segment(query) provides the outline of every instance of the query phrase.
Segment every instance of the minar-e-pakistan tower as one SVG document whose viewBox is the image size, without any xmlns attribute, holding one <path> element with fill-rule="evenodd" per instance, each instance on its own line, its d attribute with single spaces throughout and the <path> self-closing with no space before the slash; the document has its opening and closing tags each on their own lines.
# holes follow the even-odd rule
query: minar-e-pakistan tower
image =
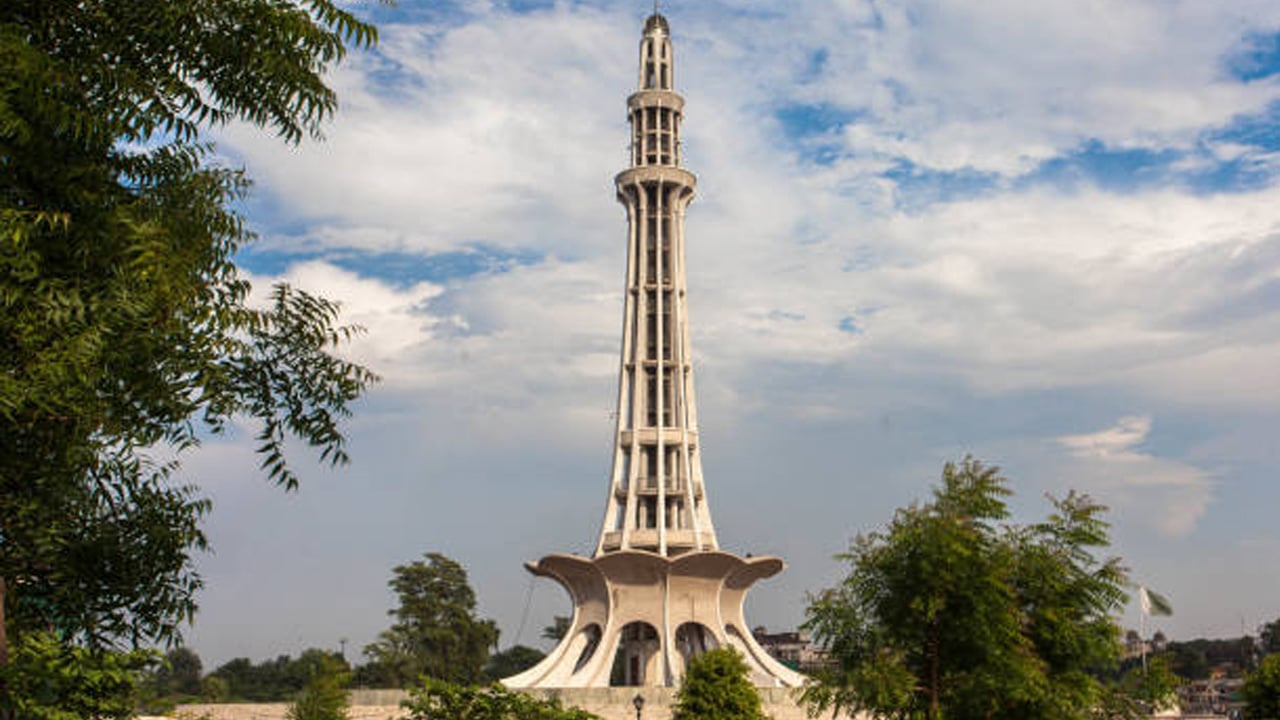
<svg viewBox="0 0 1280 720">
<path fill-rule="evenodd" d="M 695 176 L 681 166 L 680 128 L 685 100 L 673 90 L 674 59 L 668 21 L 656 12 L 646 20 L 640 46 L 639 89 L 627 99 L 631 136 L 631 166 L 616 176 L 617 197 L 626 209 L 629 230 L 616 440 L 603 525 L 592 558 L 554 553 L 526 566 L 534 574 L 555 579 L 568 591 L 575 606 L 571 626 L 557 647 L 537 666 L 502 682 L 512 688 L 602 687 L 611 685 L 666 686 L 677 684 L 689 658 L 715 646 L 732 646 L 742 653 L 758 686 L 799 686 L 805 678 L 771 658 L 754 640 L 742 615 L 745 593 L 755 581 L 780 573 L 784 563 L 776 557 L 742 557 L 720 550 L 712 522 L 701 468 L 686 295 L 684 212 L 694 196 Z"/>
</svg>

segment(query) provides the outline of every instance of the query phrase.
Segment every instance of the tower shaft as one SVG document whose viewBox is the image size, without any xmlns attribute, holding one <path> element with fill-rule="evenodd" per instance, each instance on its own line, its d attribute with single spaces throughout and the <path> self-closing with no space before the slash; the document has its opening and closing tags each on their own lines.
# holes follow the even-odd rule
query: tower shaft
<svg viewBox="0 0 1280 720">
<path fill-rule="evenodd" d="M 693 550 L 712 550 L 718 547 L 707 504 L 698 449 L 697 418 L 689 337 L 684 242 L 684 216 L 697 184 L 694 175 L 681 167 L 680 129 L 685 100 L 673 90 L 674 58 L 666 19 L 656 14 L 648 19 L 640 46 L 639 89 L 627 99 L 631 133 L 631 166 L 616 176 L 617 198 L 625 207 L 628 220 L 628 247 L 617 423 L 610 490 L 595 556 L 616 550 L 642 549 L 669 557 Z"/>
</svg>

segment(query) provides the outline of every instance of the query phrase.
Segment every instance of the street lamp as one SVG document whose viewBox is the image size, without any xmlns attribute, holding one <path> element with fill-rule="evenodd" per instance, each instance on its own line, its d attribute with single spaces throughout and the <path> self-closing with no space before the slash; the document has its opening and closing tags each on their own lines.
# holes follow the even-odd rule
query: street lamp
<svg viewBox="0 0 1280 720">
<path fill-rule="evenodd" d="M 636 720 L 641 720 L 642 709 L 645 703 L 643 696 L 638 692 L 631 701 L 636 711 Z"/>
</svg>

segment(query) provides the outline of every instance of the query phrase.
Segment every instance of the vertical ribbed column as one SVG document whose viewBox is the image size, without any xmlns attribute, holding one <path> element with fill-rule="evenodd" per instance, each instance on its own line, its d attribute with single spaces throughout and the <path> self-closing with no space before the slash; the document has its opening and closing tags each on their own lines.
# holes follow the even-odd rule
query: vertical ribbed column
<svg viewBox="0 0 1280 720">
<path fill-rule="evenodd" d="M 681 167 L 680 127 L 685 100 L 673 91 L 674 59 L 666 19 L 656 14 L 648 19 L 640 46 L 639 90 L 628 98 L 632 165 L 616 178 L 618 200 L 625 206 L 628 220 L 628 246 L 615 451 L 608 500 L 596 555 L 627 549 L 647 550 L 667 556 L 718 548 L 702 484 L 689 336 L 684 250 L 684 215 L 697 183 L 693 175 Z"/>
</svg>

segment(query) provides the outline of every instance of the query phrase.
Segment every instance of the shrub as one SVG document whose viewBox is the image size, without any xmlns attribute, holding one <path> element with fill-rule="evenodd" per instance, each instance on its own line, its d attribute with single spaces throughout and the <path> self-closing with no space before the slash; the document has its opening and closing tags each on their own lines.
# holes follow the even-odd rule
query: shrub
<svg viewBox="0 0 1280 720">
<path fill-rule="evenodd" d="M 287 712 L 287 720 L 346 720 L 349 701 L 346 686 L 350 676 L 336 659 L 324 655 Z"/>
<path fill-rule="evenodd" d="M 486 686 L 461 685 L 425 677 L 423 687 L 413 690 L 409 699 L 402 704 L 409 712 L 409 720 L 601 720 L 596 716 L 581 709 L 562 707 L 558 699 L 542 700 L 517 692 L 512 692 L 497 684 Z"/>
<path fill-rule="evenodd" d="M 155 662 L 157 655 L 148 651 L 120 652 L 95 651 L 76 646 L 64 646 L 50 633 L 29 633 L 22 636 L 13 646 L 8 664 L 0 668 L 0 708 L 7 709 L 12 720 L 82 720 L 89 717 L 98 720 L 124 720 L 134 715 L 138 698 L 137 678 L 143 669 Z"/>
<path fill-rule="evenodd" d="M 762 709 L 759 694 L 748 678 L 749 670 L 741 655 L 733 648 L 717 648 L 697 656 L 690 661 L 677 696 L 677 703 L 673 720 L 768 720 Z"/>
</svg>

